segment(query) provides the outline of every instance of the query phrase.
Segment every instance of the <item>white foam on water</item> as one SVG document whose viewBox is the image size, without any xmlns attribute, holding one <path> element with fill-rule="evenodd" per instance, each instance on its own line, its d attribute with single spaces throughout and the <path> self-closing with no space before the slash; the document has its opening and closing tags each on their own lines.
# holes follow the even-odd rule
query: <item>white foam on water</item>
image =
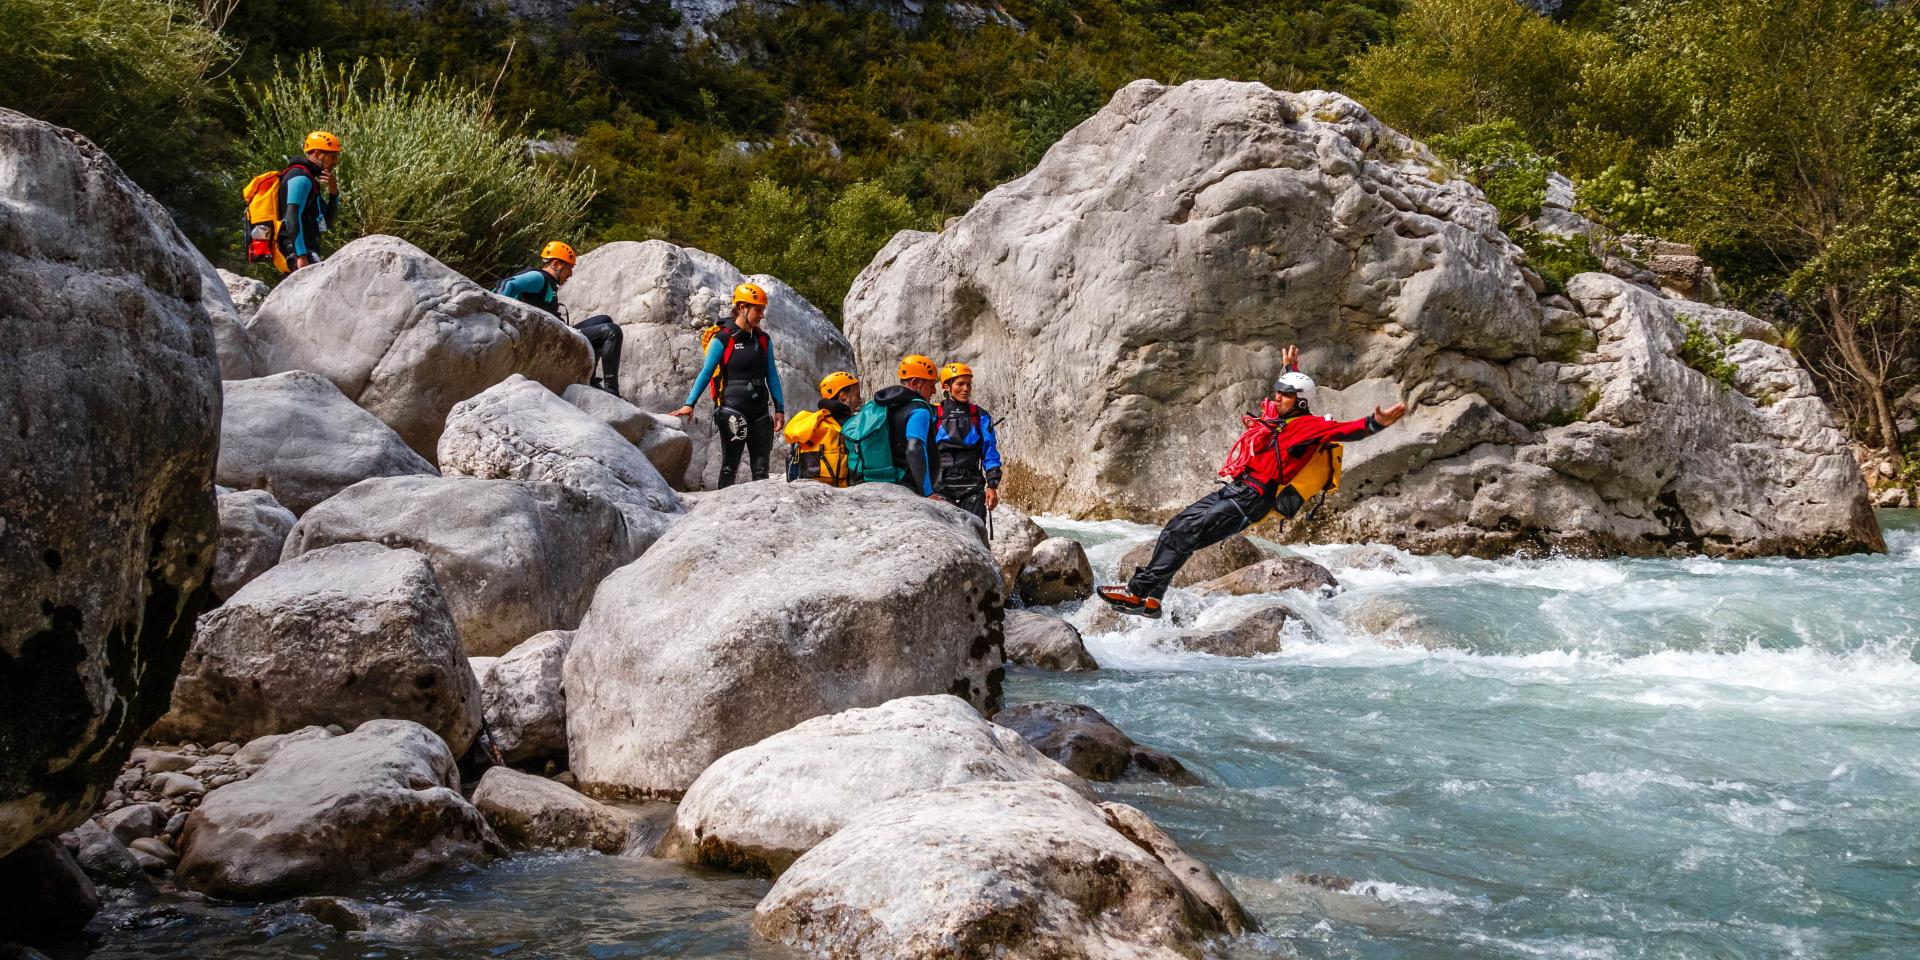
<svg viewBox="0 0 1920 960">
<path fill-rule="evenodd" d="M 1484 909 L 1490 905 L 1484 898 L 1467 898 L 1441 890 L 1425 886 L 1369 880 L 1356 883 L 1350 889 L 1351 893 L 1372 897 L 1383 901 L 1437 908 L 1464 906 L 1472 906 Z"/>
</svg>

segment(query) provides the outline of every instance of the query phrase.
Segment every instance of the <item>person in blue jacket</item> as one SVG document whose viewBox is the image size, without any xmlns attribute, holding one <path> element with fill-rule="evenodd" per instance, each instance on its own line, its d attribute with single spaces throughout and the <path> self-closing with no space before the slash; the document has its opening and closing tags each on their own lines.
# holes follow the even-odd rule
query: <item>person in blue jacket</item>
<svg viewBox="0 0 1920 960">
<path fill-rule="evenodd" d="M 496 288 L 497 293 L 561 318 L 558 289 L 570 280 L 577 263 L 577 257 L 572 247 L 563 241 L 550 241 L 541 250 L 541 266 L 521 272 L 502 281 Z M 588 341 L 594 355 L 597 373 L 590 376 L 590 386 L 619 396 L 618 376 L 623 338 L 622 330 L 610 315 L 599 314 L 573 325 Z"/>
<path fill-rule="evenodd" d="M 290 158 L 280 180 L 280 243 L 282 255 L 290 272 L 320 262 L 318 238 L 338 216 L 339 190 L 334 172 L 342 150 L 341 139 L 328 131 L 313 131 L 304 139 L 302 156 Z"/>
<path fill-rule="evenodd" d="M 940 369 L 940 382 L 947 396 L 936 408 L 933 418 L 933 492 L 979 517 L 984 522 L 998 500 L 997 489 L 1001 480 L 1001 461 L 993 418 L 990 413 L 971 402 L 973 372 L 965 363 L 951 362 Z"/>
<path fill-rule="evenodd" d="M 707 344 L 704 363 L 676 417 L 690 419 L 701 393 L 710 387 L 716 407 L 714 417 L 722 444 L 722 462 L 718 485 L 723 488 L 734 484 L 743 453 L 749 458 L 751 479 L 764 480 L 769 476 L 769 458 L 773 437 L 784 425 L 784 405 L 777 365 L 769 337 L 762 327 L 768 301 L 765 289 L 748 281 L 734 288 L 732 322 L 722 326 Z"/>
</svg>

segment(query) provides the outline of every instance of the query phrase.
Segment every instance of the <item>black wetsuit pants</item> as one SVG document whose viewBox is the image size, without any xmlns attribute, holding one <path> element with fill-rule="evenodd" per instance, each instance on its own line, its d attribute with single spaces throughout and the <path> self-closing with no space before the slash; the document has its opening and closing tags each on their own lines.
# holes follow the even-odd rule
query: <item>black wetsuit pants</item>
<svg viewBox="0 0 1920 960">
<path fill-rule="evenodd" d="M 1160 533 L 1148 564 L 1135 570 L 1128 584 L 1128 592 L 1140 597 L 1162 598 L 1177 572 L 1194 552 L 1223 541 L 1260 521 L 1274 508 L 1274 499 L 1253 486 L 1229 483 L 1197 501 L 1170 520 Z"/>
<path fill-rule="evenodd" d="M 985 503 L 985 480 L 981 478 L 973 481 L 943 482 L 935 488 L 935 493 L 952 503 L 971 513 L 985 522 L 987 514 Z"/>
<path fill-rule="evenodd" d="M 724 488 L 734 484 L 743 454 L 748 457 L 751 480 L 763 480 L 768 478 L 770 453 L 774 433 L 771 412 L 763 405 L 757 409 L 740 411 L 747 418 L 746 437 L 737 439 L 729 428 L 725 411 L 716 411 L 715 420 L 722 447 L 722 462 L 717 486 Z"/>
<path fill-rule="evenodd" d="M 574 327 L 587 338 L 594 352 L 598 365 L 598 376 L 605 378 L 614 378 L 618 376 L 623 335 L 617 323 L 609 315 L 595 315 Z"/>
</svg>

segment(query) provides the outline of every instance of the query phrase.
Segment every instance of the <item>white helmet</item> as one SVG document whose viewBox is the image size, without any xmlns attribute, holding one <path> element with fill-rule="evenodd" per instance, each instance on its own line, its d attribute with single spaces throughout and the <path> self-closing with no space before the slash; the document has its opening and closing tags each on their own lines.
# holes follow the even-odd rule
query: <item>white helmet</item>
<svg viewBox="0 0 1920 960">
<path fill-rule="evenodd" d="M 1313 380 L 1303 373 L 1296 371 L 1290 371 L 1277 378 L 1273 385 L 1274 392 L 1293 394 L 1306 401 L 1311 401 L 1316 388 Z"/>
</svg>

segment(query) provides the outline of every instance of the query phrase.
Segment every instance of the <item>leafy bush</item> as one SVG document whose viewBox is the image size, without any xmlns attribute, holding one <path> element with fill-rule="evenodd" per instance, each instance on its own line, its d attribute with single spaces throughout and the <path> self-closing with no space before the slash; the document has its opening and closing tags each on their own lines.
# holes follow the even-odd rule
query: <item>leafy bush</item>
<svg viewBox="0 0 1920 960">
<path fill-rule="evenodd" d="M 193 185 L 207 181 L 196 167 L 202 157 L 200 139 L 216 90 L 206 81 L 232 57 L 233 45 L 221 37 L 200 6 L 166 0 L 0 0 L 0 38 L 5 38 L 6 52 L 0 56 L 0 104 L 49 122 L 73 128 L 106 149 L 134 180 L 177 209 L 194 194 Z"/>
<path fill-rule="evenodd" d="M 473 279 L 488 283 L 528 263 L 546 239 L 578 240 L 585 211 L 596 193 L 592 176 L 552 160 L 529 158 L 519 125 L 497 119 L 484 93 L 442 79 L 415 83 L 406 67 L 382 61 L 373 77 L 365 59 L 332 72 L 316 52 L 265 81 L 246 86 L 244 97 L 248 131 L 235 188 L 257 172 L 282 166 L 311 129 L 327 129 L 341 136 L 344 146 L 340 167 L 341 215 L 326 239 L 330 247 L 371 233 L 400 236 Z"/>
<path fill-rule="evenodd" d="M 1677 351 L 1679 356 L 1687 365 L 1730 388 L 1734 386 L 1739 368 L 1726 358 L 1726 344 L 1714 330 L 1691 316 L 1681 314 L 1675 317 L 1685 335 Z"/>
<path fill-rule="evenodd" d="M 1528 229 L 1514 232 L 1511 237 L 1528 255 L 1529 262 L 1545 281 L 1550 293 L 1564 294 L 1566 282 L 1579 273 L 1603 270 L 1603 264 L 1593 253 L 1585 239 L 1565 237 Z"/>
<path fill-rule="evenodd" d="M 1553 165 L 1531 147 L 1519 125 L 1515 121 L 1502 119 L 1470 126 L 1454 134 L 1437 135 L 1428 142 L 1434 151 L 1454 163 L 1461 173 L 1483 190 L 1488 200 L 1500 213 L 1503 228 L 1512 230 L 1538 213 L 1546 196 L 1548 176 Z"/>
<path fill-rule="evenodd" d="M 851 185 L 832 202 L 822 224 L 814 219 L 793 192 L 764 177 L 752 182 L 735 237 L 736 244 L 728 255 L 746 273 L 768 273 L 788 281 L 802 295 L 837 321 L 845 292 L 876 251 L 898 231 L 918 225 L 911 203 L 871 181 Z"/>
</svg>

